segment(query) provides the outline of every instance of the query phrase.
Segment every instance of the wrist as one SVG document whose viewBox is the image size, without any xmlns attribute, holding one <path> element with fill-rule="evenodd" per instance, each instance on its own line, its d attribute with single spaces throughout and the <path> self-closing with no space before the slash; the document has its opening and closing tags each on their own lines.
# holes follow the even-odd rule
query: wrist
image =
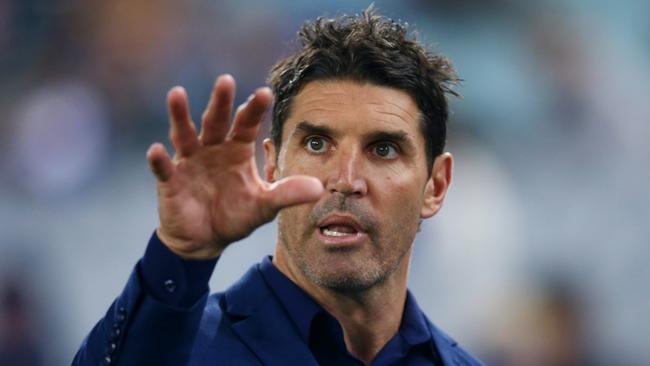
<svg viewBox="0 0 650 366">
<path fill-rule="evenodd" d="M 159 226 L 156 230 L 156 234 L 162 243 L 173 253 L 185 260 L 207 260 L 219 257 L 223 253 L 224 248 L 214 245 L 203 245 L 191 243 L 191 241 L 175 238 L 169 235 L 162 229 Z"/>
<path fill-rule="evenodd" d="M 158 301 L 164 304 L 186 308 L 190 307 L 209 291 L 209 280 L 213 272 L 218 259 L 204 260 L 185 260 L 170 250 L 155 233 L 149 241 L 143 257 L 138 265 L 138 271 L 144 284 L 145 292 Z"/>
</svg>

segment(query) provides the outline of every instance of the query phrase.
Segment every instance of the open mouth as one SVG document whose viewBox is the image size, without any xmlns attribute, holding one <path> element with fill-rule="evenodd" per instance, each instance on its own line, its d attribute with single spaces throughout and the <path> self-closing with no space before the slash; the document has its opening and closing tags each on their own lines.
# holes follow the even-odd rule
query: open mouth
<svg viewBox="0 0 650 366">
<path fill-rule="evenodd" d="M 360 232 L 357 229 L 349 225 L 334 224 L 321 227 L 320 226 L 320 230 L 323 235 L 330 237 L 345 237 L 354 236 Z"/>
<path fill-rule="evenodd" d="M 345 245 L 345 246 L 362 244 L 368 238 L 368 234 L 364 227 L 353 217 L 349 215 L 333 214 L 318 223 L 318 227 L 321 240 L 325 243 L 336 246 Z"/>
</svg>

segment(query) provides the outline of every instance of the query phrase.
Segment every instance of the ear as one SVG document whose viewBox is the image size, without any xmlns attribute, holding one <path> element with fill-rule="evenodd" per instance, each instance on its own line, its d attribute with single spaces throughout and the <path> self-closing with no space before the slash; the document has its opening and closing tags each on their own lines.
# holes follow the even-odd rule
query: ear
<svg viewBox="0 0 650 366">
<path fill-rule="evenodd" d="M 421 211 L 420 218 L 425 219 L 431 217 L 437 213 L 442 207 L 446 194 L 451 183 L 453 163 L 453 156 L 449 153 L 444 153 L 435 158 L 431 176 L 427 182 L 425 187 L 423 205 Z"/>
<path fill-rule="evenodd" d="M 275 149 L 275 145 L 270 138 L 266 138 L 263 142 L 264 151 L 265 157 L 264 171 L 264 175 L 266 180 L 271 183 L 275 181 L 275 176 L 277 164 L 277 155 Z"/>
</svg>

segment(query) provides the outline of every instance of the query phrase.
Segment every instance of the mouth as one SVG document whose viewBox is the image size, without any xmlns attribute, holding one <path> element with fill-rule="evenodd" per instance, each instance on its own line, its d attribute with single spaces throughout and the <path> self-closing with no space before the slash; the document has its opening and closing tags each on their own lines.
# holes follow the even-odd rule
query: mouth
<svg viewBox="0 0 650 366">
<path fill-rule="evenodd" d="M 352 227 L 343 225 L 330 225 L 325 227 L 320 227 L 320 230 L 323 235 L 331 237 L 340 237 L 353 236 L 359 232 Z"/>
<path fill-rule="evenodd" d="M 366 230 L 354 218 L 347 216 L 334 215 L 329 216 L 318 224 L 319 236 L 322 241 L 328 244 L 357 244 L 364 240 L 368 235 Z"/>
</svg>

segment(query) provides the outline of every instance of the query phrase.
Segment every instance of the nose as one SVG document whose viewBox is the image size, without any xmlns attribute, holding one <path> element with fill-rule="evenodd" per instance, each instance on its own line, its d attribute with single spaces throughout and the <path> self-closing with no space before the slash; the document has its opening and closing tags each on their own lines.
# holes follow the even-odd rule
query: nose
<svg viewBox="0 0 650 366">
<path fill-rule="evenodd" d="M 323 167 L 327 172 L 328 176 L 325 183 L 326 190 L 331 193 L 339 193 L 348 196 L 357 196 L 361 197 L 366 195 L 368 189 L 366 180 L 362 171 L 363 166 L 363 156 L 361 151 L 351 148 L 346 149 L 340 148 L 337 155 L 331 160 L 332 165 Z"/>
</svg>

